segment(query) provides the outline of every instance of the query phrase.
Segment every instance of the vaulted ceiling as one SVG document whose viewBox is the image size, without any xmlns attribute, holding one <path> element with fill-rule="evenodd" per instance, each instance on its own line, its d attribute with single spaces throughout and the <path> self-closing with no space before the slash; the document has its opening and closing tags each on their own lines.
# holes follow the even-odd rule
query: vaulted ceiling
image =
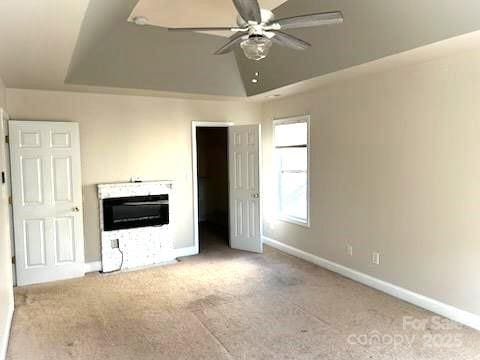
<svg viewBox="0 0 480 360">
<path fill-rule="evenodd" d="M 283 48 L 275 47 L 268 58 L 256 63 L 247 60 L 237 51 L 237 59 L 248 94 L 253 95 L 308 79 L 331 73 L 423 46 L 480 29 L 480 2 L 475 0 L 321 0 L 290 0 L 275 11 L 277 17 L 281 17 L 340 8 L 345 18 L 344 24 L 336 26 L 294 30 L 288 31 L 293 35 L 300 37 L 313 45 L 312 49 L 302 52 L 293 51 Z M 251 74 L 257 71 L 262 75 L 261 81 L 255 85 L 250 82 Z"/>
<path fill-rule="evenodd" d="M 8 87 L 39 89 L 145 93 L 152 94 L 193 94 L 221 97 L 244 97 L 258 94 L 309 79 L 322 76 L 480 29 L 480 2 L 476 0 L 361 0 L 260 0 L 262 6 L 273 9 L 277 17 L 341 9 L 346 21 L 341 25 L 288 31 L 293 35 L 300 37 L 313 44 L 313 48 L 305 51 L 296 51 L 274 46 L 268 58 L 258 62 L 247 60 L 240 51 L 223 56 L 212 55 L 227 39 L 217 34 L 168 32 L 163 26 L 217 26 L 235 24 L 235 13 L 229 0 L 154 0 L 0 0 L 0 75 Z M 128 20 L 139 15 L 148 17 L 152 25 L 140 27 Z M 258 72 L 260 81 L 255 84 L 250 79 Z"/>
</svg>

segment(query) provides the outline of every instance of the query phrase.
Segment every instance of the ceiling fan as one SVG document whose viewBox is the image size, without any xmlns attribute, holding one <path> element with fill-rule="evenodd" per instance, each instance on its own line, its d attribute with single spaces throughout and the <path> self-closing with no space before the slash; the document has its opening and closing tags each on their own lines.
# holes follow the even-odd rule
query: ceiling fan
<svg viewBox="0 0 480 360">
<path fill-rule="evenodd" d="M 187 28 L 167 28 L 171 31 L 231 31 L 235 33 L 225 45 L 215 52 L 215 55 L 222 55 L 230 52 L 234 50 L 235 46 L 240 45 L 243 50 L 246 57 L 252 60 L 260 60 L 265 58 L 268 54 L 273 43 L 297 50 L 304 50 L 312 46 L 311 44 L 279 30 L 336 24 L 343 23 L 343 14 L 339 11 L 316 13 L 305 15 L 297 16 L 275 20 L 274 15 L 271 11 L 260 8 L 258 0 L 232 0 L 239 14 L 236 27 L 209 27 Z"/>
</svg>

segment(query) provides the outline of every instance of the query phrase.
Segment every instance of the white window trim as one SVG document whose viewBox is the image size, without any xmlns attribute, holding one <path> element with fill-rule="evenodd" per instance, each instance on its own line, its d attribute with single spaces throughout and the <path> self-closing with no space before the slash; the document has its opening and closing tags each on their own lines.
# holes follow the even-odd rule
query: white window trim
<svg viewBox="0 0 480 360">
<path fill-rule="evenodd" d="M 311 181 L 310 180 L 311 167 L 310 154 L 311 150 L 310 139 L 310 115 L 302 115 L 298 116 L 273 120 L 273 139 L 272 143 L 273 147 L 273 151 L 274 157 L 276 152 L 275 139 L 275 128 L 277 125 L 281 125 L 299 123 L 306 122 L 307 126 L 307 221 L 290 216 L 282 215 L 279 211 L 279 204 L 278 191 L 275 192 L 277 194 L 275 198 L 276 206 L 277 219 L 281 221 L 297 225 L 308 228 L 312 227 L 311 226 L 311 220 L 310 197 L 311 197 L 310 186 Z M 276 160 L 275 163 L 275 182 L 276 190 L 278 190 L 279 186 L 278 181 L 278 170 L 276 167 Z"/>
</svg>

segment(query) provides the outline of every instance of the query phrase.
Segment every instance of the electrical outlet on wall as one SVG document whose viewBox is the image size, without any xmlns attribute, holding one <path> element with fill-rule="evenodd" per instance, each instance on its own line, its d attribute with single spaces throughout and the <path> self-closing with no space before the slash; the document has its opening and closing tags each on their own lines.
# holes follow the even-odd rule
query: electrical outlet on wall
<svg viewBox="0 0 480 360">
<path fill-rule="evenodd" d="M 119 241 L 118 239 L 115 239 L 111 240 L 111 248 L 114 249 L 118 249 L 119 247 Z"/>
<path fill-rule="evenodd" d="M 380 263 L 380 253 L 376 252 L 373 252 L 372 255 L 372 263 L 376 265 L 379 265 Z"/>
<path fill-rule="evenodd" d="M 349 256 L 353 256 L 353 246 L 349 244 L 347 244 L 346 247 L 346 251 Z"/>
</svg>

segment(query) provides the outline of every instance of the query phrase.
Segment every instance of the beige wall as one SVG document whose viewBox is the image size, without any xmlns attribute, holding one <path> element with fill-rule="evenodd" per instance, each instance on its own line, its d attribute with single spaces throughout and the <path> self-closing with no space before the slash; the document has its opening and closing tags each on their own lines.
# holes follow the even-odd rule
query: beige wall
<svg viewBox="0 0 480 360">
<path fill-rule="evenodd" d="M 260 106 L 241 102 L 226 102 L 92 94 L 8 89 L 7 96 L 11 118 L 21 120 L 55 120 L 80 122 L 82 174 L 85 222 L 86 261 L 100 260 L 100 252 L 98 202 L 96 194 L 96 184 L 123 181 L 127 181 L 133 176 L 139 176 L 146 180 L 174 180 L 177 193 L 177 218 L 175 242 L 176 248 L 193 246 L 193 214 L 191 140 L 191 121 L 230 121 L 238 123 L 257 123 L 260 119 Z"/>
<path fill-rule="evenodd" d="M 272 184 L 272 118 L 311 113 L 311 203 L 312 225 L 309 229 L 276 221 L 271 206 L 274 194 L 269 185 L 264 187 L 265 220 L 264 233 L 271 238 L 460 308 L 480 315 L 480 73 L 480 50 L 412 66 L 332 84 L 312 92 L 270 102 L 264 105 L 263 142 L 264 184 Z M 374 250 L 381 252 L 381 266 L 371 265 L 371 254 Z M 346 243 L 353 244 L 354 256 L 348 257 L 345 250 Z"/>
<path fill-rule="evenodd" d="M 5 86 L 2 79 L 0 77 L 0 108 L 5 108 L 6 104 L 6 91 Z"/>
<path fill-rule="evenodd" d="M 8 325 L 10 321 L 11 312 L 13 309 L 13 288 L 12 275 L 9 221 L 8 208 L 8 195 L 6 186 L 0 183 L 0 358 L 2 358 L 6 343 L 5 342 L 8 336 Z M 3 125 L 0 123 L 0 171 L 6 171 L 5 154 L 5 149 L 3 139 L 5 135 Z M 5 109 L 6 105 L 5 96 L 5 88 L 0 77 L 0 109 Z M 0 112 L 0 122 L 2 121 L 2 115 Z"/>
</svg>

